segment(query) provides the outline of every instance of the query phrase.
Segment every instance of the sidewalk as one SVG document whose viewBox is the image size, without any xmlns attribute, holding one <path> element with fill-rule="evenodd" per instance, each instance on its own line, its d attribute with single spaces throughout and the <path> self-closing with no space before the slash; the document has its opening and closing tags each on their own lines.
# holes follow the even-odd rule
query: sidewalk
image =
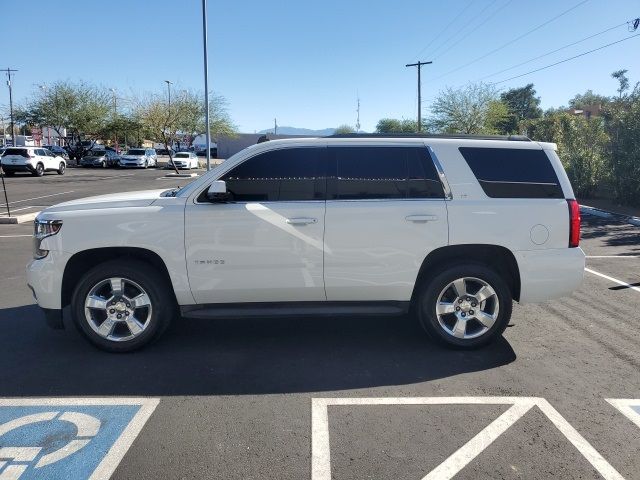
<svg viewBox="0 0 640 480">
<path fill-rule="evenodd" d="M 634 207 L 616 205 L 612 200 L 602 199 L 578 199 L 579 204 L 584 206 L 588 206 L 616 214 L 625 216 L 629 216 L 640 217 L 640 208 Z"/>
<path fill-rule="evenodd" d="M 620 206 L 609 200 L 599 199 L 591 199 L 583 201 L 579 200 L 581 214 L 592 215 L 600 217 L 613 219 L 636 226 L 640 226 L 640 209 L 632 207 Z"/>
</svg>

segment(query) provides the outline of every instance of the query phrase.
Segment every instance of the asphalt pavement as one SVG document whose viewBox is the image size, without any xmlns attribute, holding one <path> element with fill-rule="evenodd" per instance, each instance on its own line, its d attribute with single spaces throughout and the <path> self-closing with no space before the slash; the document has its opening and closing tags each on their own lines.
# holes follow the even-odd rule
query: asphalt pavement
<svg viewBox="0 0 640 480">
<path fill-rule="evenodd" d="M 515 305 L 512 321 L 502 340 L 484 349 L 468 352 L 445 350 L 427 340 L 411 317 L 351 317 L 235 320 L 176 320 L 155 345 L 134 354 L 117 355 L 100 352 L 85 342 L 69 324 L 65 331 L 48 330 L 25 284 L 24 267 L 31 255 L 31 225 L 0 225 L 0 397 L 39 402 L 79 397 L 92 399 L 159 398 L 159 403 L 106 475 L 116 479 L 197 478 L 248 479 L 305 479 L 314 474 L 315 479 L 526 478 L 640 478 L 640 425 L 606 399 L 640 399 L 640 227 L 606 218 L 584 216 L 582 246 L 588 256 L 584 285 L 569 297 L 539 305 Z M 8 179 L 7 186 L 13 205 L 47 205 L 90 194 L 175 186 L 158 171 L 70 170 L 67 175 Z M 0 409 L 0 477 L 3 466 L 2 413 Z M 37 478 L 38 470 L 30 469 L 23 478 Z"/>
</svg>

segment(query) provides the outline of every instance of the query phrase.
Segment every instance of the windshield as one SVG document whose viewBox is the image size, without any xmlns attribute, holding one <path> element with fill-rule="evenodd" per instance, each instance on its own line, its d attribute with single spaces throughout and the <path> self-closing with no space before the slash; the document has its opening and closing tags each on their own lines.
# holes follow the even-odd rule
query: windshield
<svg viewBox="0 0 640 480">
<path fill-rule="evenodd" d="M 146 154 L 144 149 L 130 149 L 129 151 L 128 149 L 127 155 L 133 155 L 137 156 Z"/>
<path fill-rule="evenodd" d="M 104 151 L 92 151 L 94 152 L 90 152 L 85 156 L 92 157 L 98 157 L 103 156 L 107 153 Z"/>
<path fill-rule="evenodd" d="M 188 158 L 191 156 L 187 153 L 178 153 L 174 155 L 174 158 Z"/>
</svg>

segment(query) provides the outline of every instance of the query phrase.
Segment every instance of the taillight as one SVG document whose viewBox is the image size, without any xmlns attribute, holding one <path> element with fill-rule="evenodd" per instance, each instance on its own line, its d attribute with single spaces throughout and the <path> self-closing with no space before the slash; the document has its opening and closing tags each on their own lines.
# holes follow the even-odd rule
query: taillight
<svg viewBox="0 0 640 480">
<path fill-rule="evenodd" d="M 580 234 L 581 222 L 579 206 L 578 202 L 574 199 L 569 199 L 567 200 L 569 211 L 569 247 L 574 248 L 579 246 L 580 238 Z"/>
</svg>

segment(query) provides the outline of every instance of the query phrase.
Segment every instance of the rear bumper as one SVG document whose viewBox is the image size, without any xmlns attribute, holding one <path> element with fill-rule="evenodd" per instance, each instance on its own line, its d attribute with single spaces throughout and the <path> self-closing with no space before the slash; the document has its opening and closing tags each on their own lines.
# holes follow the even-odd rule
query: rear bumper
<svg viewBox="0 0 640 480">
<path fill-rule="evenodd" d="M 581 248 L 565 248 L 561 249 L 549 249 L 526 251 L 518 251 L 514 252 L 520 272 L 521 284 L 520 303 L 529 303 L 542 302 L 567 295 L 579 287 L 583 281 L 585 264 L 585 255 Z"/>
<path fill-rule="evenodd" d="M 4 165 L 3 163 L 2 168 L 5 172 L 27 172 L 31 173 L 35 172 L 35 168 L 29 164 L 21 165 L 8 164 Z"/>
</svg>

